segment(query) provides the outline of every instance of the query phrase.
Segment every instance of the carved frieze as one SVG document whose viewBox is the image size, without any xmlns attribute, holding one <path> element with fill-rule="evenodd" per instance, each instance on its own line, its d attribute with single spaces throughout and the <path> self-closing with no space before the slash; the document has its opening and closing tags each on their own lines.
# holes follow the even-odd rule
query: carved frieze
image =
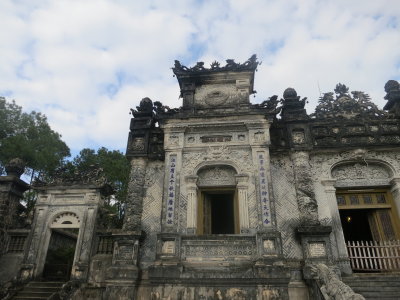
<svg viewBox="0 0 400 300">
<path fill-rule="evenodd" d="M 388 173 L 387 169 L 382 166 L 374 164 L 369 164 L 354 163 L 350 164 L 342 165 L 335 167 L 332 171 L 332 177 L 340 180 L 344 180 L 349 179 L 349 180 L 356 179 L 385 179 L 390 177 L 389 173 Z"/>
<path fill-rule="evenodd" d="M 232 186 L 236 185 L 235 178 L 236 173 L 234 169 L 224 166 L 214 166 L 216 167 L 211 167 L 200 170 L 198 174 L 198 186 Z"/>
<path fill-rule="evenodd" d="M 227 146 L 223 145 L 224 146 L 210 146 L 204 150 L 189 152 L 183 154 L 183 165 L 182 170 L 186 175 L 190 175 L 197 166 L 204 162 L 222 161 L 225 162 L 235 162 L 239 168 L 238 173 L 249 173 L 254 171 L 254 167 L 251 158 L 251 154 L 249 150 L 237 149 L 231 149 Z"/>
<path fill-rule="evenodd" d="M 195 100 L 195 105 L 203 107 L 214 107 L 224 105 L 230 105 L 234 104 L 248 101 L 249 95 L 248 91 L 242 91 L 238 90 L 235 84 L 210 84 L 198 87 L 194 96 Z"/>
</svg>

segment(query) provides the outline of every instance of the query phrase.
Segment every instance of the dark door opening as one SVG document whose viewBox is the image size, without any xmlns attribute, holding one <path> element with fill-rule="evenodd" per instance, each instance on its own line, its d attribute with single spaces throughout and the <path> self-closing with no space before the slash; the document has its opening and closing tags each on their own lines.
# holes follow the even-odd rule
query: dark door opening
<svg viewBox="0 0 400 300">
<path fill-rule="evenodd" d="M 50 241 L 43 272 L 43 278 L 49 280 L 54 280 L 65 281 L 69 280 L 73 263 L 76 245 L 77 238 L 79 229 L 52 229 Z"/>
<path fill-rule="evenodd" d="M 229 191 L 227 192 L 204 192 L 203 195 L 202 220 L 202 234 L 235 234 L 235 216 L 234 191 Z"/>
<path fill-rule="evenodd" d="M 370 229 L 369 216 L 370 210 L 366 209 L 348 209 L 344 210 L 340 210 L 340 216 L 345 239 L 347 241 L 372 241 L 371 227 Z"/>
</svg>

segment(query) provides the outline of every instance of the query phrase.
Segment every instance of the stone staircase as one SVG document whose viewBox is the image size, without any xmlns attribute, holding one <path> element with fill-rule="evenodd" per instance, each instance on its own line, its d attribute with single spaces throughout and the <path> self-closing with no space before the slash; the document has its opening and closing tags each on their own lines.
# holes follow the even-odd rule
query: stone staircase
<svg viewBox="0 0 400 300">
<path fill-rule="evenodd" d="M 376 299 L 377 300 L 400 300 L 400 274 L 375 274 L 354 274 L 350 277 L 342 277 L 343 282 L 349 285 L 355 292 L 360 294 L 364 296 L 368 300 Z"/>
<path fill-rule="evenodd" d="M 54 293 L 60 290 L 64 282 L 47 282 L 35 281 L 31 281 L 11 299 L 16 300 L 46 300 Z"/>
</svg>

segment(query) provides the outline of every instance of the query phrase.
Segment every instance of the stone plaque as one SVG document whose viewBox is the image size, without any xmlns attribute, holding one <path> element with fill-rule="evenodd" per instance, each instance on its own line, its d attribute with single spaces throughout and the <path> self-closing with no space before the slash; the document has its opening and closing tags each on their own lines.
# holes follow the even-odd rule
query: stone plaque
<svg viewBox="0 0 400 300">
<path fill-rule="evenodd" d="M 230 142 L 232 140 L 232 136 L 216 135 L 214 136 L 202 136 L 201 139 L 202 143 L 206 143 L 221 142 Z"/>
<path fill-rule="evenodd" d="M 133 245 L 119 245 L 118 254 L 117 259 L 120 260 L 128 260 L 132 259 L 133 255 Z"/>
<path fill-rule="evenodd" d="M 263 241 L 263 243 L 264 251 L 268 253 L 274 253 L 276 249 L 275 245 L 275 241 L 272 239 L 267 239 Z"/>
<path fill-rule="evenodd" d="M 321 242 L 313 242 L 309 243 L 309 253 L 310 257 L 326 257 L 326 250 L 325 243 Z"/>
<path fill-rule="evenodd" d="M 162 248 L 162 254 L 175 254 L 175 241 L 163 241 Z"/>
</svg>

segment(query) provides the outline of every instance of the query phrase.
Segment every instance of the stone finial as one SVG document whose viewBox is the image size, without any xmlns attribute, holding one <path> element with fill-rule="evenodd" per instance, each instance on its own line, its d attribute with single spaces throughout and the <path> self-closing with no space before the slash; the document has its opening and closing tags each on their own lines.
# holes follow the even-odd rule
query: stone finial
<svg viewBox="0 0 400 300">
<path fill-rule="evenodd" d="M 391 91 L 398 91 L 400 90 L 400 86 L 399 82 L 398 82 L 394 80 L 391 80 L 387 81 L 387 82 L 384 87 L 386 93 L 389 93 Z"/>
<path fill-rule="evenodd" d="M 304 109 L 307 97 L 300 100 L 300 96 L 298 96 L 296 90 L 290 87 L 284 91 L 283 96 L 283 100 L 281 100 L 282 104 L 282 119 L 294 121 L 295 120 L 304 120 L 308 119 L 308 116 L 305 109 Z"/>
<path fill-rule="evenodd" d="M 384 98 L 388 101 L 384 107 L 384 109 L 390 111 L 388 112 L 398 117 L 400 116 L 400 85 L 398 81 L 393 80 L 389 80 L 385 85 L 384 88 L 386 92 L 386 94 Z"/>
<path fill-rule="evenodd" d="M 6 164 L 5 168 L 7 175 L 11 176 L 15 176 L 19 178 L 24 172 L 25 168 L 25 164 L 22 159 L 18 158 L 13 158 L 15 159 L 12 159 Z"/>
<path fill-rule="evenodd" d="M 286 89 L 283 94 L 283 97 L 285 100 L 289 98 L 295 98 L 297 97 L 297 93 L 295 89 L 289 87 L 289 88 Z"/>
<path fill-rule="evenodd" d="M 141 100 L 140 105 L 141 106 L 137 107 L 137 110 L 143 112 L 151 112 L 153 108 L 153 103 L 151 99 L 147 97 L 146 97 Z"/>
</svg>

